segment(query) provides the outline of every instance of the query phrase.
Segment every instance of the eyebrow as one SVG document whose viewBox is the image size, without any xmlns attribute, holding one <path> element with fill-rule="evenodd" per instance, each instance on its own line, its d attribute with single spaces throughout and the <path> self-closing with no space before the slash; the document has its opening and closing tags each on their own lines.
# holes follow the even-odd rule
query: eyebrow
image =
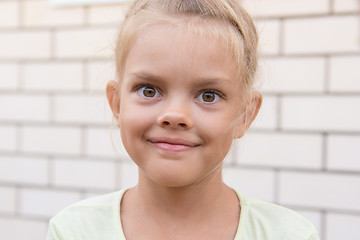
<svg viewBox="0 0 360 240">
<path fill-rule="evenodd" d="M 151 82 L 155 83 L 156 82 L 164 82 L 164 78 L 160 76 L 159 76 L 149 73 L 141 71 L 140 72 L 136 72 L 130 73 L 130 79 L 139 79 L 144 80 L 151 83 Z"/>
<path fill-rule="evenodd" d="M 226 86 L 231 85 L 233 80 L 225 77 L 200 77 L 194 79 L 194 84 L 193 84 L 195 88 L 199 88 L 209 86 L 217 86 L 221 85 L 222 86 Z M 165 82 L 165 81 L 164 77 L 146 72 L 140 71 L 138 72 L 134 72 L 130 74 L 132 80 L 133 79 L 139 79 L 144 80 L 151 83 L 159 83 Z"/>
<path fill-rule="evenodd" d="M 220 86 L 218 85 L 225 86 L 229 86 L 232 84 L 232 80 L 228 78 L 222 77 L 218 77 L 212 78 L 214 77 L 206 78 L 208 77 L 204 77 L 200 78 L 196 78 L 195 80 L 195 84 L 193 84 L 197 87 L 210 86 Z"/>
</svg>

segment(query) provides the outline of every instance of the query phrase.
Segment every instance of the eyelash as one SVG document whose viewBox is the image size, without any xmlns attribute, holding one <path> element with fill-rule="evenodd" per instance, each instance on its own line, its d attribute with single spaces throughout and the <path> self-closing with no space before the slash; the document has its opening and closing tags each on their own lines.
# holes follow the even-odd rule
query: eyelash
<svg viewBox="0 0 360 240">
<path fill-rule="evenodd" d="M 212 104 L 216 102 L 221 98 L 221 99 L 225 99 L 225 95 L 221 92 L 217 90 L 211 89 L 206 89 L 202 90 L 197 96 L 196 99 L 197 99 L 206 104 Z M 215 99 L 213 101 L 209 102 L 208 102 L 203 99 L 198 99 L 206 93 L 210 93 L 215 95 Z"/>
<path fill-rule="evenodd" d="M 155 91 L 155 95 L 157 95 L 161 94 L 161 91 L 156 87 L 150 84 L 139 84 L 141 85 L 137 85 L 134 89 L 135 93 L 136 92 L 143 97 L 148 98 L 152 98 L 156 96 L 149 97 L 147 96 L 144 96 L 143 92 L 146 88 L 153 89 Z"/>
<path fill-rule="evenodd" d="M 218 98 L 226 99 L 225 95 L 221 92 L 217 90 L 213 89 L 206 89 L 202 90 L 197 94 L 196 99 L 206 104 L 211 104 L 218 101 L 220 99 Z M 134 90 L 136 92 L 140 95 L 145 98 L 152 98 L 157 97 L 157 95 L 162 94 L 160 90 L 156 87 L 150 84 L 140 84 L 135 87 Z M 214 101 L 208 102 L 207 102 L 202 99 L 198 99 L 206 93 L 210 93 L 215 95 L 215 97 Z M 155 95 L 150 97 L 148 96 L 144 96 L 143 91 L 146 89 L 144 88 L 149 88 L 155 90 Z"/>
</svg>

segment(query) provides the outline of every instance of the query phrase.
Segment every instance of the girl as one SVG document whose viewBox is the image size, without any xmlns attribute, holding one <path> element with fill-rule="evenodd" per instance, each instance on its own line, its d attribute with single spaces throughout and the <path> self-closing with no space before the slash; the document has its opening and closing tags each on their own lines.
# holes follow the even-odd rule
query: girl
<svg viewBox="0 0 360 240">
<path fill-rule="evenodd" d="M 258 113 L 262 99 L 261 93 L 252 90 L 257 63 L 257 35 L 252 20 L 236 0 L 138 0 L 133 2 L 121 26 L 116 49 L 116 61 L 118 81 L 110 81 L 107 86 L 107 97 L 121 134 L 124 146 L 139 170 L 139 182 L 135 187 L 80 202 L 65 209 L 51 220 L 47 239 L 107 239 L 137 239 L 214 239 L 218 240 L 235 239 L 313 240 L 318 238 L 313 226 L 307 221 L 290 210 L 271 204 L 251 199 L 238 193 L 224 184 L 221 175 L 223 160 L 229 151 L 233 140 L 242 137 Z"/>
</svg>

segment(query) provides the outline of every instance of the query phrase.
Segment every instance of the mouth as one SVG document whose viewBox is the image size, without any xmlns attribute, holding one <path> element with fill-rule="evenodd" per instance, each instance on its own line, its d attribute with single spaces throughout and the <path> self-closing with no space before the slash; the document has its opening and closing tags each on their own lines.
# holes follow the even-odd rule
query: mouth
<svg viewBox="0 0 360 240">
<path fill-rule="evenodd" d="M 160 138 L 152 138 L 148 140 L 148 142 L 158 149 L 168 152 L 183 152 L 187 151 L 192 150 L 200 145 L 200 144 L 195 143 L 187 140 L 175 138 L 170 138 L 162 137 Z"/>
</svg>

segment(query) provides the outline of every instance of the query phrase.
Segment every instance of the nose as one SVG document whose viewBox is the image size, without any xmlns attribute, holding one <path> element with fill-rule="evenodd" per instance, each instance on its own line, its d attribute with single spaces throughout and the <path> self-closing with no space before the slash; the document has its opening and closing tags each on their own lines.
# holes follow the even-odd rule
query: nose
<svg viewBox="0 0 360 240">
<path fill-rule="evenodd" d="M 187 106 L 188 104 L 181 102 L 178 101 L 177 103 L 173 103 L 168 105 L 169 106 L 165 106 L 162 112 L 157 119 L 158 125 L 165 128 L 180 129 L 189 129 L 193 127 L 193 121 L 190 106 Z"/>
</svg>

